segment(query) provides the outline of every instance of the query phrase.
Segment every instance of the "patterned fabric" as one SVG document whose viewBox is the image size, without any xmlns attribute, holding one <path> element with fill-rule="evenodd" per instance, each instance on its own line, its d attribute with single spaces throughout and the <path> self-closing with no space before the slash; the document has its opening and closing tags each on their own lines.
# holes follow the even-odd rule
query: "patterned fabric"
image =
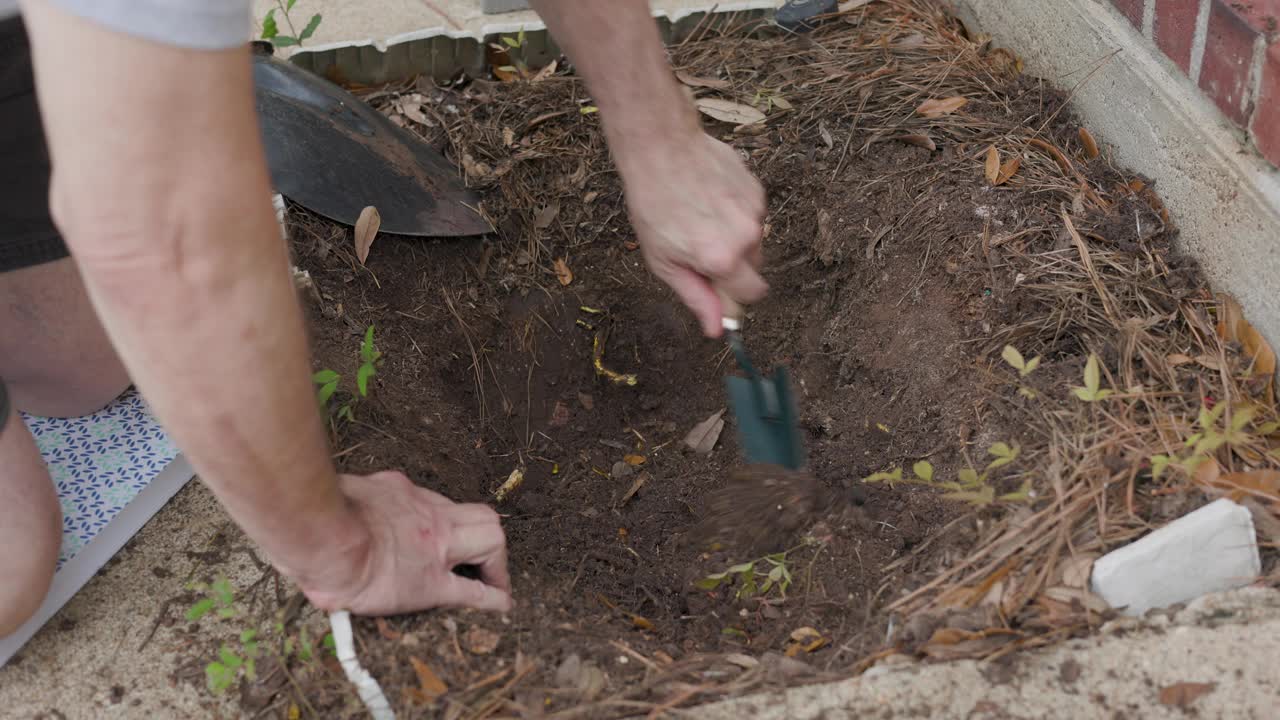
<svg viewBox="0 0 1280 720">
<path fill-rule="evenodd" d="M 63 516 L 63 540 L 58 562 L 58 569 L 83 548 L 180 453 L 151 415 L 140 395 L 131 389 L 106 408 L 92 415 L 73 419 L 55 419 L 23 415 L 56 485 Z"/>
</svg>

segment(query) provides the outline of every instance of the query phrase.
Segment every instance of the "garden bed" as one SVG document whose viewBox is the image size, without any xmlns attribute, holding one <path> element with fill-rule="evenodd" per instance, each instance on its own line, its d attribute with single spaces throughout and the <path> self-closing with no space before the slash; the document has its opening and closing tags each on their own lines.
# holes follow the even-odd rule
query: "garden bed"
<svg viewBox="0 0 1280 720">
<path fill-rule="evenodd" d="M 731 419 L 708 455 L 685 446 L 689 431 L 726 407 L 721 378 L 733 369 L 723 343 L 702 338 L 692 317 L 645 269 L 628 224 L 620 188 L 582 84 L 563 68 L 524 79 L 381 88 L 367 96 L 459 163 L 498 231 L 489 238 L 439 241 L 380 236 L 361 265 L 349 230 L 292 207 L 289 214 L 294 256 L 319 288 L 308 309 L 319 368 L 355 378 L 361 340 L 372 325 L 383 362 L 349 419 L 334 418 L 334 452 L 347 473 L 395 468 L 457 501 L 492 502 L 505 516 L 517 608 L 507 617 L 445 610 L 356 624 L 360 656 L 404 717 L 624 716 L 701 702 L 774 684 L 846 677 L 880 657 L 990 657 L 1088 632 L 1110 613 L 1085 588 L 1089 560 L 1224 491 L 1274 512 L 1266 483 L 1245 472 L 1272 466 L 1269 355 L 1238 322 L 1215 332 L 1223 313 L 1194 268 L 1170 249 L 1176 233 L 1154 191 L 1110 162 L 1071 118 L 1067 95 L 1021 75 L 1016 57 L 984 44 L 932 1 L 896 0 L 868 4 L 828 21 L 810 36 L 780 36 L 730 23 L 672 47 L 672 60 L 693 93 L 760 107 L 768 119 L 742 128 L 708 119 L 708 130 L 741 150 L 768 190 L 767 299 L 751 309 L 744 335 L 753 355 L 791 367 L 818 504 L 792 537 L 751 552 L 703 533 L 708 497 L 731 486 L 741 464 Z M 359 704 L 332 662 L 306 663 L 284 652 L 242 685 L 246 710 L 271 714 L 358 715 Z M 1251 413 L 1231 443 L 1183 449 L 1203 408 L 1218 407 L 1209 425 Z M 781 562 L 792 582 L 744 593 L 741 572 L 712 588 L 706 578 L 751 560 L 759 583 Z M 743 528 L 766 522 L 753 507 L 735 519 Z M 524 480 L 497 502 L 494 495 L 515 471 Z M 1020 374 L 1007 345 L 1039 366 Z M 635 376 L 635 385 L 617 382 L 597 367 Z M 353 399 L 345 384 L 330 407 Z"/>
</svg>

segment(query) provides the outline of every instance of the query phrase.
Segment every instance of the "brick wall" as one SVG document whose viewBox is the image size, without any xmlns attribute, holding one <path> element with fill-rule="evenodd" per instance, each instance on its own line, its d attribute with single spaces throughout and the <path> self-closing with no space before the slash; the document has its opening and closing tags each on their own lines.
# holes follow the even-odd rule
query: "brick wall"
<svg viewBox="0 0 1280 720">
<path fill-rule="evenodd" d="M 1280 166 L 1280 0 L 1111 0 L 1117 11 L 1145 35 L 1211 99 L 1223 113 L 1247 133 L 1260 152 L 1274 165 Z"/>
</svg>

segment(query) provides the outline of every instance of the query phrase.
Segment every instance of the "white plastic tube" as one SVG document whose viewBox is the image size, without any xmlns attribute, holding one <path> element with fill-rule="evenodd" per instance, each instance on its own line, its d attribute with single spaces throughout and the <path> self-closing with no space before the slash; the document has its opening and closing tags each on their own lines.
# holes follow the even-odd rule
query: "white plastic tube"
<svg viewBox="0 0 1280 720">
<path fill-rule="evenodd" d="M 332 629 L 337 657 L 348 679 L 355 687 L 360 698 L 374 720 L 395 720 L 395 715 L 385 695 L 377 682 L 359 663 L 355 650 L 349 611 L 342 610 L 330 613 L 329 618 Z"/>
</svg>

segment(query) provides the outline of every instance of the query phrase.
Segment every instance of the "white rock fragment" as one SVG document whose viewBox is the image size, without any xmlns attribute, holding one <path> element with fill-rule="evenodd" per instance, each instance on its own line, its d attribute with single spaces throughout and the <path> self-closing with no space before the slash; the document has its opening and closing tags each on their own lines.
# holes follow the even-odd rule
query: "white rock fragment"
<svg viewBox="0 0 1280 720">
<path fill-rule="evenodd" d="M 1148 610 L 1188 601 L 1209 593 L 1245 586 L 1254 581 L 1262 569 L 1253 522 L 1248 509 L 1227 499 L 1220 499 L 1172 522 L 1137 541 L 1103 556 L 1094 563 L 1090 588 L 1111 606 L 1128 615 L 1141 615 Z"/>
</svg>

